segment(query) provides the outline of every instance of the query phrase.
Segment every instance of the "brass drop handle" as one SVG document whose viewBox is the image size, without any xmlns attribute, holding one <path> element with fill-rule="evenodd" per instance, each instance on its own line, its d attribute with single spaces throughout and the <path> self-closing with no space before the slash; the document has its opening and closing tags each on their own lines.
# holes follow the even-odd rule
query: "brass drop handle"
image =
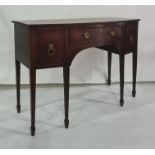
<svg viewBox="0 0 155 155">
<path fill-rule="evenodd" d="M 116 36 L 116 32 L 113 30 L 111 30 L 110 33 L 112 37 L 115 37 Z"/>
<path fill-rule="evenodd" d="M 55 52 L 54 46 L 51 42 L 48 46 L 48 55 L 51 56 L 55 55 L 56 51 Z"/>
<path fill-rule="evenodd" d="M 135 41 L 134 42 L 134 38 L 132 34 L 131 33 L 129 37 L 130 45 L 133 45 Z"/>
<path fill-rule="evenodd" d="M 89 39 L 90 37 L 90 33 L 88 32 L 84 32 L 84 34 L 83 35 L 85 39 Z"/>
</svg>

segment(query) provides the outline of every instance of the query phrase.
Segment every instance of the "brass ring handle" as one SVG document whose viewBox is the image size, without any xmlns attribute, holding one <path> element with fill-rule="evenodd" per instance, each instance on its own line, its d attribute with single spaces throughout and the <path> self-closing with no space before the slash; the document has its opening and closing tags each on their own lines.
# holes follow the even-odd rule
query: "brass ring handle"
<svg viewBox="0 0 155 155">
<path fill-rule="evenodd" d="M 110 33 L 112 37 L 115 37 L 116 36 L 116 32 L 113 30 L 111 30 Z"/>
<path fill-rule="evenodd" d="M 84 34 L 83 34 L 85 39 L 89 39 L 90 37 L 90 33 L 88 32 L 84 32 Z"/>
<path fill-rule="evenodd" d="M 129 37 L 130 45 L 134 45 L 135 41 L 134 42 L 134 38 L 132 34 L 131 33 Z"/>
<path fill-rule="evenodd" d="M 48 46 L 48 55 L 51 56 L 55 55 L 56 51 L 55 52 L 54 46 L 51 42 Z"/>
</svg>

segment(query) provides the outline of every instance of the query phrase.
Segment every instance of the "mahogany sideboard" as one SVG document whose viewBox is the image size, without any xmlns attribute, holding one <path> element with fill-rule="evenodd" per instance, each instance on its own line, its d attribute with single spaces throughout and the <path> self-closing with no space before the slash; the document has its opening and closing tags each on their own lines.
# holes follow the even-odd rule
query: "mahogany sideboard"
<svg viewBox="0 0 155 155">
<path fill-rule="evenodd" d="M 31 135 L 34 136 L 35 134 L 35 108 L 36 86 L 36 69 L 40 69 L 54 67 L 63 67 L 64 83 L 64 96 L 65 114 L 65 118 L 64 123 L 66 128 L 68 128 L 69 122 L 68 114 L 69 110 L 69 88 L 70 66 L 74 58 L 78 53 L 84 49 L 94 47 L 108 51 L 108 78 L 107 82 L 109 86 L 111 83 L 111 67 L 112 53 L 119 54 L 120 74 L 120 106 L 123 106 L 124 100 L 124 71 L 125 55 L 132 52 L 133 58 L 133 87 L 132 96 L 135 97 L 136 93 L 136 83 L 137 61 L 137 53 L 138 31 L 138 27 L 139 19 L 112 18 L 91 18 L 87 19 L 75 19 L 51 20 L 17 21 L 13 21 L 14 25 L 15 39 L 15 51 L 16 71 L 17 105 L 17 112 L 19 113 L 21 109 L 20 102 L 20 63 L 24 64 L 25 66 L 29 68 L 30 78 L 30 91 L 31 113 Z"/>
</svg>

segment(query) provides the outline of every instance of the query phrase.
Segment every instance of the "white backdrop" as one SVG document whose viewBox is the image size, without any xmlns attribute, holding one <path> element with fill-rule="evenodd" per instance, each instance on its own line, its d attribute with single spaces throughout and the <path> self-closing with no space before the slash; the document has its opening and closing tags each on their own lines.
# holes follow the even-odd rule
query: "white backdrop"
<svg viewBox="0 0 155 155">
<path fill-rule="evenodd" d="M 69 18 L 76 18 L 99 17 L 118 17 L 137 18 L 141 19 L 139 26 L 139 37 L 138 72 L 137 81 L 155 81 L 155 60 L 155 20 L 153 19 L 155 12 L 155 6 L 0 6 L 0 84 L 15 84 L 15 78 L 14 55 L 14 34 L 12 20 L 44 19 Z M 93 48 L 85 50 L 77 55 L 72 64 L 71 69 L 71 83 L 105 83 L 107 76 L 107 52 L 103 51 Z M 57 68 L 53 69 L 39 70 L 37 72 L 37 83 L 62 83 L 62 68 Z M 126 56 L 125 71 L 125 81 L 132 81 L 132 59 L 131 54 Z M 116 82 L 119 81 L 119 65 L 118 60 L 119 60 L 117 55 L 113 55 L 112 68 L 112 81 Z M 22 75 L 21 79 L 22 83 L 28 83 L 29 81 L 28 69 L 22 66 Z"/>
</svg>

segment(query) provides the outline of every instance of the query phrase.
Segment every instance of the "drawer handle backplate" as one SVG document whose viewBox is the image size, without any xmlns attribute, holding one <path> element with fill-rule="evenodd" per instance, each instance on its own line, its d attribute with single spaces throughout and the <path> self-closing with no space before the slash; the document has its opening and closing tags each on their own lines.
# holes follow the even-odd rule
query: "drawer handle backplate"
<svg viewBox="0 0 155 155">
<path fill-rule="evenodd" d="M 88 32 L 84 32 L 84 37 L 85 39 L 89 39 L 90 37 L 90 33 Z"/>
<path fill-rule="evenodd" d="M 56 51 L 55 52 L 54 46 L 51 42 L 48 46 L 48 55 L 51 56 L 55 55 Z"/>
<path fill-rule="evenodd" d="M 115 37 L 116 36 L 116 32 L 113 30 L 111 30 L 110 33 L 112 37 Z"/>
</svg>

